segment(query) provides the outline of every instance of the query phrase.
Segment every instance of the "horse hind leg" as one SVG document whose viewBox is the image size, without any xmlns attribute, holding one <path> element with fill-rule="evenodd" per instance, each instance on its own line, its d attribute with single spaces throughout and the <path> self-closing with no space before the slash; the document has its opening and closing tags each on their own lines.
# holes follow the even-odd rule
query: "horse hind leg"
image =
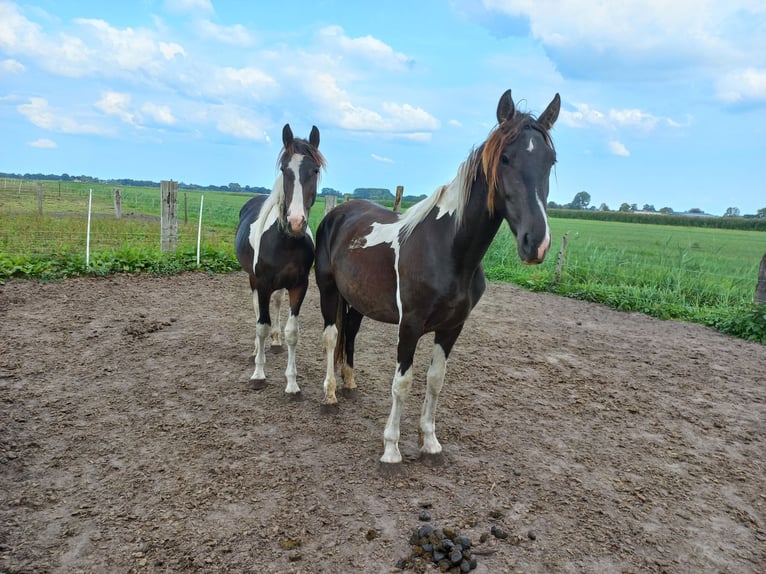
<svg viewBox="0 0 766 574">
<path fill-rule="evenodd" d="M 340 393 L 346 398 L 354 398 L 356 394 L 357 386 L 355 382 L 354 371 L 354 360 L 355 340 L 360 328 L 363 315 L 354 308 L 350 307 L 345 318 L 345 360 L 342 365 L 341 369 L 341 373 L 343 381 L 343 386 Z"/>
<path fill-rule="evenodd" d="M 271 303 L 274 309 L 274 324 L 271 333 L 271 352 L 276 353 L 282 352 L 282 337 L 281 314 L 281 308 L 284 297 L 284 290 L 281 289 L 274 292 L 271 297 Z"/>
</svg>

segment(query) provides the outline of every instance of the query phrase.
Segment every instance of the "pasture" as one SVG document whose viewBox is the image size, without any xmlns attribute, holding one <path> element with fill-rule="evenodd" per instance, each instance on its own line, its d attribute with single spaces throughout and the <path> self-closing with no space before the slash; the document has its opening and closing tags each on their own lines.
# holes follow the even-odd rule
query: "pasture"
<svg viewBox="0 0 766 574">
<path fill-rule="evenodd" d="M 401 448 L 407 477 L 383 478 L 377 469 L 395 359 L 396 328 L 366 320 L 356 341 L 357 399 L 341 400 L 337 415 L 320 414 L 324 371 L 317 289 L 312 284 L 303 307 L 297 365 L 304 402 L 287 401 L 283 394 L 286 353 L 269 355 L 266 389 L 254 391 L 249 381 L 255 324 L 246 273 L 227 274 L 127 275 L 75 278 L 60 282 L 11 281 L 0 287 L 0 400 L 4 414 L 0 438 L 0 572 L 272 572 L 276 573 L 397 572 L 396 563 L 410 555 L 409 537 L 426 509 L 435 527 L 456 529 L 474 542 L 479 573 L 513 572 L 666 573 L 716 572 L 755 574 L 766 564 L 766 435 L 766 389 L 763 384 L 766 346 L 729 337 L 699 325 L 615 311 L 604 306 L 494 283 L 471 315 L 450 359 L 436 422 L 447 462 L 439 468 L 419 464 L 417 425 L 431 340 L 425 337 L 415 357 L 415 383 L 402 420 Z"/>
<path fill-rule="evenodd" d="M 751 307 L 760 259 L 766 250 L 766 233 L 759 231 L 659 225 L 560 218 L 550 218 L 554 247 L 543 265 L 532 267 L 519 264 L 512 236 L 506 227 L 502 227 L 483 262 L 489 280 L 514 283 L 533 290 L 547 291 L 604 304 L 624 311 L 639 311 L 656 317 L 698 322 L 737 336 L 766 343 L 766 317 Z M 6 180 L 0 190 L 0 281 L 12 276 L 52 278 L 86 274 L 106 274 L 120 271 L 165 273 L 196 269 L 195 249 L 201 192 L 179 190 L 179 253 L 172 256 L 159 256 L 159 188 L 122 187 L 123 219 L 113 219 L 113 185 L 98 184 L 43 182 L 43 216 L 38 216 L 36 182 Z M 233 241 L 239 210 L 250 194 L 207 192 L 204 198 L 201 265 L 204 270 L 215 272 L 240 269 L 234 256 Z M 92 267 L 84 267 L 88 193 L 91 187 L 94 193 L 91 247 Z M 324 199 L 319 198 L 311 213 L 310 226 L 315 230 L 324 213 Z M 568 239 L 561 274 L 556 276 L 557 257 L 564 234 Z"/>
</svg>

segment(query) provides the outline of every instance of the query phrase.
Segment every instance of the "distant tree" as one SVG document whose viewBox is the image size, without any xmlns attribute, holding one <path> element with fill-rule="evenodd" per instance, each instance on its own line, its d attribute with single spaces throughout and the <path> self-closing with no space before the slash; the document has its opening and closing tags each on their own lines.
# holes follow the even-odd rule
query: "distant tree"
<svg viewBox="0 0 766 574">
<path fill-rule="evenodd" d="M 335 188 L 323 187 L 319 195 L 323 197 L 329 195 L 342 196 L 342 193 L 340 191 L 333 189 Z"/>
<path fill-rule="evenodd" d="M 549 201 L 547 205 L 547 208 L 550 209 L 557 209 L 563 207 L 553 201 Z"/>
<path fill-rule="evenodd" d="M 629 212 L 631 211 L 631 207 L 628 203 L 624 202 L 620 205 L 620 207 L 618 211 L 623 212 Z"/>
<path fill-rule="evenodd" d="M 671 214 L 673 213 L 673 209 L 669 207 L 664 207 L 660 208 L 659 212 L 663 214 Z"/>
<path fill-rule="evenodd" d="M 608 205 L 605 203 L 601 203 L 601 204 L 599 207 L 599 211 L 610 211 Z"/>
<path fill-rule="evenodd" d="M 577 192 L 572 201 L 568 206 L 571 209 L 587 209 L 591 199 L 591 197 L 589 193 L 585 191 Z"/>
<path fill-rule="evenodd" d="M 688 213 L 699 214 L 700 214 L 704 213 L 702 209 L 698 208 L 692 208 L 688 210 Z"/>
<path fill-rule="evenodd" d="M 648 204 L 644 204 L 642 211 L 647 212 L 656 212 L 654 205 Z"/>
<path fill-rule="evenodd" d="M 766 207 L 765 207 L 757 210 L 756 215 L 757 218 L 766 218 Z"/>
<path fill-rule="evenodd" d="M 736 207 L 731 207 L 727 208 L 723 216 L 724 217 L 739 217 L 740 215 L 740 209 Z"/>
<path fill-rule="evenodd" d="M 242 190 L 241 185 L 238 183 L 229 183 L 228 187 L 230 191 L 235 192 L 241 192 Z"/>
<path fill-rule="evenodd" d="M 383 188 L 356 188 L 353 193 L 353 197 L 362 199 L 379 200 L 394 200 L 395 198 L 389 189 Z"/>
<path fill-rule="evenodd" d="M 638 205 L 635 203 L 634 203 L 630 205 L 630 211 L 634 212 L 638 211 Z"/>
</svg>

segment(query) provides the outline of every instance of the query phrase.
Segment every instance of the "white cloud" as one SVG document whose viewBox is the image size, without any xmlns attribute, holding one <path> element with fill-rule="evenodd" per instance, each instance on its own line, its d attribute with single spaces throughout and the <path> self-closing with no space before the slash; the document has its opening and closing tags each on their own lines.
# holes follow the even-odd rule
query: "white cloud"
<svg viewBox="0 0 766 574">
<path fill-rule="evenodd" d="M 38 97 L 34 97 L 29 99 L 29 103 L 17 106 L 17 111 L 24 116 L 33 124 L 41 128 L 58 132 L 78 134 L 106 134 L 110 132 L 107 129 L 99 126 L 68 117 L 64 111 L 52 109 L 46 99 Z"/>
<path fill-rule="evenodd" d="M 337 46 L 346 54 L 353 57 L 360 57 L 381 67 L 392 69 L 404 69 L 413 62 L 412 58 L 402 53 L 396 51 L 387 44 L 369 35 L 356 38 L 352 38 L 346 35 L 342 27 L 336 25 L 323 28 L 320 32 L 320 37 L 329 44 Z"/>
<path fill-rule="evenodd" d="M 478 20 L 498 36 L 531 36 L 539 41 L 563 77 L 593 79 L 665 82 L 670 79 L 684 81 L 679 76 L 701 79 L 710 85 L 718 77 L 732 69 L 763 68 L 766 63 L 766 35 L 764 28 L 766 5 L 762 0 L 673 0 L 624 0 L 617 2 L 605 2 L 601 0 L 582 0 L 567 2 L 556 0 L 484 0 L 480 10 L 468 0 L 453 0 L 457 9 L 469 17 Z"/>
<path fill-rule="evenodd" d="M 151 119 L 157 123 L 167 125 L 173 125 L 177 121 L 169 107 L 152 103 L 147 103 L 142 106 L 141 111 L 143 115 Z"/>
<path fill-rule="evenodd" d="M 374 154 L 371 154 L 372 159 L 383 163 L 387 163 L 392 164 L 396 162 L 390 158 L 378 155 L 373 153 Z"/>
<path fill-rule="evenodd" d="M 196 22 L 196 28 L 201 37 L 222 43 L 245 47 L 252 45 L 254 41 L 252 34 L 242 25 L 236 25 L 226 26 L 217 24 L 209 20 L 200 20 Z"/>
<path fill-rule="evenodd" d="M 134 124 L 134 114 L 127 109 L 131 103 L 131 95 L 111 91 L 103 93 L 101 99 L 95 103 L 96 108 L 107 114 L 116 116 L 126 123 L 130 124 Z"/>
<path fill-rule="evenodd" d="M 669 118 L 662 118 L 638 109 L 611 109 L 605 112 L 596 109 L 585 103 L 574 104 L 574 111 L 562 109 L 560 115 L 562 122 L 570 127 L 581 128 L 595 126 L 610 130 L 616 130 L 624 128 L 631 128 L 646 132 L 654 130 L 660 122 L 671 127 L 678 127 L 682 124 Z"/>
<path fill-rule="evenodd" d="M 29 146 L 42 149 L 53 149 L 57 148 L 57 144 L 53 141 L 45 138 L 43 138 L 30 142 Z"/>
<path fill-rule="evenodd" d="M 608 145 L 609 145 L 609 149 L 612 154 L 619 156 L 626 157 L 630 156 L 630 152 L 624 144 L 618 141 L 610 141 Z"/>
<path fill-rule="evenodd" d="M 325 73 L 314 73 L 308 82 L 313 86 L 312 95 L 316 98 L 322 114 L 327 120 L 346 129 L 357 131 L 388 132 L 419 141 L 431 136 L 423 133 L 424 130 L 434 130 L 440 128 L 440 122 L 433 116 L 421 108 L 410 105 L 385 102 L 381 106 L 384 114 L 352 103 L 349 95 L 338 87 L 334 77 Z M 416 134 L 411 132 L 421 132 Z"/>
<path fill-rule="evenodd" d="M 23 73 L 26 69 L 24 65 L 17 61 L 12 59 L 8 59 L 0 61 L 0 72 L 11 74 L 18 74 Z"/>
<path fill-rule="evenodd" d="M 159 42 L 159 49 L 162 54 L 166 60 L 171 60 L 177 55 L 186 56 L 186 52 L 182 46 L 176 43 Z"/>
<path fill-rule="evenodd" d="M 720 79 L 717 86 L 717 94 L 720 99 L 728 103 L 738 103 L 749 100 L 766 102 L 766 68 L 749 68 L 728 73 Z"/>
</svg>

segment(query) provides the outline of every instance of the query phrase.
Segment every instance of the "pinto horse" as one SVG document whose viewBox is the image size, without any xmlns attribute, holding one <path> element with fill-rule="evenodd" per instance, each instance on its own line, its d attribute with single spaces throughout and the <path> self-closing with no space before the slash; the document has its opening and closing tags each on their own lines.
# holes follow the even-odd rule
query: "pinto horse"
<svg viewBox="0 0 766 574">
<path fill-rule="evenodd" d="M 516 238 L 518 255 L 525 264 L 541 264 L 552 242 L 546 212 L 550 171 L 557 157 L 549 133 L 561 110 L 558 93 L 538 119 L 516 109 L 509 89 L 500 98 L 496 113 L 498 123 L 485 142 L 471 152 L 451 183 L 438 187 L 433 194 L 400 215 L 377 204 L 359 199 L 341 204 L 324 217 L 317 230 L 315 272 L 324 324 L 323 343 L 328 365 L 324 382 L 324 406 L 337 405 L 335 367 L 340 365 L 345 390 L 354 391 L 354 342 L 363 317 L 398 325 L 397 362 L 392 385 L 392 406 L 383 435 L 384 452 L 380 460 L 382 472 L 402 472 L 399 445 L 401 411 L 413 384 L 412 364 L 418 340 L 426 333 L 434 332 L 434 342 L 420 421 L 420 456 L 425 463 L 442 463 L 442 448 L 435 434 L 435 411 L 445 375 L 447 359 L 468 317 L 486 288 L 481 262 L 504 219 Z"/>
<path fill-rule="evenodd" d="M 290 314 L 285 327 L 284 337 L 288 350 L 285 393 L 294 397 L 299 396 L 300 390 L 296 378 L 295 353 L 299 335 L 298 315 L 308 288 L 309 276 L 314 259 L 314 243 L 308 223 L 310 209 L 315 202 L 320 169 L 325 166 L 325 160 L 318 149 L 320 138 L 318 127 L 313 126 L 308 141 L 294 137 L 290 127 L 287 123 L 283 129 L 283 149 L 278 161 L 280 172 L 270 194 L 252 198 L 240 209 L 240 219 L 236 234 L 236 255 L 242 267 L 248 274 L 257 319 L 255 345 L 255 370 L 251 378 L 255 389 L 265 387 L 265 354 L 267 339 L 271 333 L 275 349 L 281 348 L 279 316 L 283 290 L 289 293 Z M 272 334 L 269 304 L 270 297 L 276 308 L 276 330 Z"/>
</svg>

